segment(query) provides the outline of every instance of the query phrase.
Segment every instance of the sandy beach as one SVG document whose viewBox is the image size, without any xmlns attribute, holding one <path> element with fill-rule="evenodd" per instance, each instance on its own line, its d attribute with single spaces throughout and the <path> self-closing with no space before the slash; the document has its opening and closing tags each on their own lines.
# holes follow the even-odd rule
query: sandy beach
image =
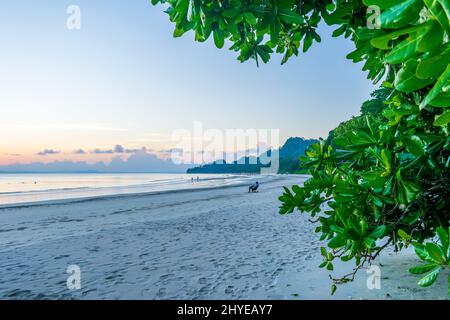
<svg viewBox="0 0 450 320">
<path fill-rule="evenodd" d="M 330 296 L 330 282 L 326 271 L 319 269 L 321 244 L 307 215 L 295 214 L 281 217 L 278 213 L 278 197 L 282 191 L 280 187 L 303 183 L 303 176 L 276 176 L 262 183 L 260 193 L 248 194 L 246 185 L 241 184 L 205 189 L 95 198 L 82 200 L 59 201 L 0 208 L 0 298 L 5 299 L 447 299 L 447 278 L 442 274 L 434 288 L 424 289 L 417 286 L 417 277 L 409 274 L 407 270 L 410 265 L 420 263 L 410 250 L 396 256 L 391 252 L 382 255 L 377 262 L 381 268 L 381 289 L 369 290 L 366 285 L 367 275 L 363 269 L 353 283 L 340 286 L 334 296 Z M 78 265 L 81 270 L 81 290 L 69 290 L 66 285 L 67 275 L 66 270 L 69 265 Z M 342 274 L 351 269 L 352 265 L 337 265 L 336 275 Z"/>
</svg>

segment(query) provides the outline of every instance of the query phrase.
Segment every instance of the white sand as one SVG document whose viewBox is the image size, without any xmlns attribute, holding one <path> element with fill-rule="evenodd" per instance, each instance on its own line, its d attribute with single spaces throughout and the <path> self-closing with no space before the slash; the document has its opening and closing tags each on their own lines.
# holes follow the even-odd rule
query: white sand
<svg viewBox="0 0 450 320">
<path fill-rule="evenodd" d="M 419 263 L 411 252 L 395 256 L 387 254 L 381 257 L 382 282 L 380 290 L 368 290 L 366 284 L 367 275 L 362 271 L 354 283 L 340 286 L 335 296 L 330 296 L 330 284 L 326 271 L 316 268 L 320 262 L 319 242 L 307 215 L 296 214 L 281 216 L 277 213 L 278 197 L 281 193 L 281 186 L 302 183 L 303 177 L 285 176 L 274 178 L 262 185 L 260 193 L 248 194 L 245 186 L 225 187 L 216 189 L 91 199 L 86 201 L 58 202 L 34 206 L 0 209 L 0 299 L 30 299 L 41 298 L 60 299 L 241 299 L 402 299 L 447 298 L 447 279 L 442 274 L 436 286 L 426 290 L 417 287 L 417 277 L 408 274 L 407 269 L 411 263 Z M 66 288 L 66 267 L 72 263 L 81 267 L 81 290 L 71 291 Z"/>
</svg>

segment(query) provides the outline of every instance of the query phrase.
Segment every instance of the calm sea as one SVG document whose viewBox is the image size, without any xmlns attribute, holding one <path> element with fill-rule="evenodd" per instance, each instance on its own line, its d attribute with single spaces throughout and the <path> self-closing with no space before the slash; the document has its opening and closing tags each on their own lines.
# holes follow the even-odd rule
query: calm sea
<svg viewBox="0 0 450 320">
<path fill-rule="evenodd" d="M 0 206 L 3 205 L 43 201 L 82 198 L 100 196 L 139 193 L 165 191 L 223 186 L 252 180 L 254 177 L 243 175 L 200 175 L 178 174 L 130 174 L 125 174 L 0 174 Z"/>
</svg>

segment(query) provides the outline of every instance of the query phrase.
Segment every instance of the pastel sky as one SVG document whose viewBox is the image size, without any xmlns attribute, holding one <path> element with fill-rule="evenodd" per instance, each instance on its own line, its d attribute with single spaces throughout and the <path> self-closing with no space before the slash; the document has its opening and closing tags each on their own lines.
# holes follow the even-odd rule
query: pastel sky
<svg viewBox="0 0 450 320">
<path fill-rule="evenodd" d="M 332 29 L 321 27 L 322 44 L 281 66 L 279 57 L 273 58 L 269 64 L 257 68 L 253 62 L 241 63 L 236 60 L 236 54 L 227 49 L 217 50 L 212 42 L 195 43 L 191 34 L 176 39 L 172 37 L 173 27 L 161 6 L 152 6 L 148 0 L 125 1 L 121 0 L 16 0 L 0 2 L 0 164 L 63 159 L 90 161 L 107 161 L 112 156 L 90 150 L 108 150 L 119 144 L 129 149 L 147 148 L 157 152 L 173 147 L 171 136 L 176 129 L 192 129 L 195 121 L 201 121 L 206 129 L 264 128 L 280 130 L 281 142 L 291 136 L 314 138 L 324 136 L 341 122 L 358 113 L 360 106 L 374 88 L 361 70 L 361 66 L 346 60 L 345 55 L 354 49 L 349 41 L 330 38 Z M 66 26 L 68 5 L 78 5 L 81 10 L 81 30 L 69 30 Z M 80 148 L 86 152 L 73 153 Z"/>
</svg>

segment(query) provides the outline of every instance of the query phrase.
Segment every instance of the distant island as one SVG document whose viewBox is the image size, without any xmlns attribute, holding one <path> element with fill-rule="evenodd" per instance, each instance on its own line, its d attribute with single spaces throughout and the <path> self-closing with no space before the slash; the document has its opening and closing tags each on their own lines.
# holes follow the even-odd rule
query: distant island
<svg viewBox="0 0 450 320">
<path fill-rule="evenodd" d="M 272 151 L 268 150 L 257 157 L 243 157 L 238 160 L 228 163 L 224 160 L 219 160 L 211 163 L 196 167 L 190 168 L 187 171 L 188 174 L 199 174 L 203 173 L 207 174 L 234 173 L 238 174 L 243 173 L 260 173 L 261 169 L 268 166 L 267 164 L 262 164 L 261 157 L 270 156 Z M 279 150 L 280 165 L 279 166 L 279 173 L 296 173 L 300 171 L 299 162 L 299 158 L 304 155 L 307 148 L 318 141 L 314 139 L 307 139 L 300 137 L 290 137 Z"/>
</svg>

